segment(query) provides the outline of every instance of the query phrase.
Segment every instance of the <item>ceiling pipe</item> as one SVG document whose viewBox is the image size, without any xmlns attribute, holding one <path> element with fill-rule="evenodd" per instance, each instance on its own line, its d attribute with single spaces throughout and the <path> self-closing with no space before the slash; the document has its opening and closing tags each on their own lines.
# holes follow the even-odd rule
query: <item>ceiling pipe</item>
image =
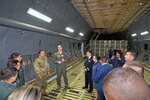
<svg viewBox="0 0 150 100">
<path fill-rule="evenodd" d="M 49 30 L 45 28 L 43 28 L 33 25 L 29 24 L 14 20 L 6 18 L 0 17 L 0 25 L 9 27 L 13 27 L 13 28 L 26 30 L 30 31 L 37 32 L 49 35 L 58 36 L 69 38 L 77 40 L 81 40 L 81 39 L 70 36 L 65 34 L 53 31 Z"/>
</svg>

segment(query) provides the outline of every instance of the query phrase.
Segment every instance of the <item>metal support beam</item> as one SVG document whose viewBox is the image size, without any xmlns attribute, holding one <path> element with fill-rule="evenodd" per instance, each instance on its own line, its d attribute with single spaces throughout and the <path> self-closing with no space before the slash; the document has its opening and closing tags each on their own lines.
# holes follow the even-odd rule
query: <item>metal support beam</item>
<svg viewBox="0 0 150 100">
<path fill-rule="evenodd" d="M 37 26 L 25 23 L 10 19 L 6 18 L 0 17 L 0 25 L 4 26 L 11 27 L 18 29 L 22 29 L 30 31 L 37 32 L 49 35 L 59 36 L 73 39 L 77 40 L 81 40 L 81 39 L 70 36 L 62 33 L 60 33 L 46 29 L 47 28 L 42 28 Z"/>
<path fill-rule="evenodd" d="M 96 41 L 100 35 L 100 34 L 99 32 L 95 39 Z"/>
<path fill-rule="evenodd" d="M 83 2 L 89 14 L 94 25 L 95 28 L 96 26 L 96 25 L 93 17 L 89 8 L 88 9 L 87 1 L 85 0 L 83 0 Z"/>
<path fill-rule="evenodd" d="M 94 34 L 90 40 L 93 40 L 94 36 L 95 38 L 96 33 L 94 33 Z"/>
</svg>

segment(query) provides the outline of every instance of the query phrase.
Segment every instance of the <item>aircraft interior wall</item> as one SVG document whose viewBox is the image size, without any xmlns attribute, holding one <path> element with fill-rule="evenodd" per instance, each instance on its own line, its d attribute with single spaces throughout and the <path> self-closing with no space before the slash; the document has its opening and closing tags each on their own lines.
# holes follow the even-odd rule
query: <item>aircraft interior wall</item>
<svg viewBox="0 0 150 100">
<path fill-rule="evenodd" d="M 0 63 L 1 61 L 0 69 L 2 69 L 5 67 L 9 57 L 11 53 L 16 52 L 17 52 L 21 53 L 22 56 L 24 61 L 30 65 L 27 66 L 32 67 L 33 67 L 33 64 L 32 64 L 34 60 L 38 55 L 38 51 L 41 50 L 45 50 L 48 56 L 49 56 L 49 60 L 50 66 L 52 70 L 55 69 L 55 66 L 53 62 L 53 57 L 51 57 L 57 50 L 57 46 L 58 44 L 62 44 L 64 46 L 64 50 L 66 51 L 70 58 L 71 53 L 72 54 L 74 58 L 72 58 L 73 60 L 77 59 L 78 45 L 79 42 L 80 44 L 80 41 L 67 38 L 56 36 L 48 35 L 35 32 L 27 31 L 19 29 L 12 28 L 3 26 L 0 26 L 0 56 Z"/>
<path fill-rule="evenodd" d="M 146 61 L 148 64 L 150 60 L 150 54 L 149 56 L 150 50 L 150 34 L 144 35 L 140 35 L 141 32 L 148 31 L 150 32 L 150 11 L 149 11 L 145 14 L 135 22 L 128 28 L 128 34 L 130 39 L 128 39 L 128 40 L 131 45 L 130 44 L 131 50 L 132 50 L 136 52 L 137 52 L 138 56 L 138 59 L 144 61 Z M 138 35 L 134 37 L 131 36 L 131 34 L 135 33 Z"/>
</svg>

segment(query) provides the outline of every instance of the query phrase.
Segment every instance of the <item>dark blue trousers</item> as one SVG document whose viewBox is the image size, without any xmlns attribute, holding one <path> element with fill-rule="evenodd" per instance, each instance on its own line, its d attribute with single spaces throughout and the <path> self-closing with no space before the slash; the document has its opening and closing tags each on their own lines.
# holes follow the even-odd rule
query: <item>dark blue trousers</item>
<svg viewBox="0 0 150 100">
<path fill-rule="evenodd" d="M 85 72 L 85 87 L 89 87 L 87 86 L 90 85 L 90 90 L 93 90 L 93 85 L 92 76 L 92 72 Z"/>
</svg>

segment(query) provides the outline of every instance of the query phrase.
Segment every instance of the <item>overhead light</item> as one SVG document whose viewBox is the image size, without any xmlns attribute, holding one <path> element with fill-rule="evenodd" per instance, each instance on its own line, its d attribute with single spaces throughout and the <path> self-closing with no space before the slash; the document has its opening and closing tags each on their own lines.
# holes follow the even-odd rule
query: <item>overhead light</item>
<svg viewBox="0 0 150 100">
<path fill-rule="evenodd" d="M 27 12 L 29 14 L 35 17 L 47 22 L 49 23 L 53 20 L 51 18 L 35 10 L 31 8 L 29 8 Z"/>
<path fill-rule="evenodd" d="M 144 35 L 145 35 L 149 33 L 148 31 L 145 31 L 139 34 Z"/>
<path fill-rule="evenodd" d="M 70 32 L 73 33 L 75 31 L 69 27 L 66 27 L 65 29 Z"/>
<path fill-rule="evenodd" d="M 133 36 L 131 37 L 137 36 L 137 34 L 135 33 L 131 35 Z"/>
<path fill-rule="evenodd" d="M 140 6 L 141 5 L 144 3 L 140 2 Z"/>
<path fill-rule="evenodd" d="M 84 36 L 84 34 L 80 32 L 79 34 L 80 36 Z"/>
</svg>

